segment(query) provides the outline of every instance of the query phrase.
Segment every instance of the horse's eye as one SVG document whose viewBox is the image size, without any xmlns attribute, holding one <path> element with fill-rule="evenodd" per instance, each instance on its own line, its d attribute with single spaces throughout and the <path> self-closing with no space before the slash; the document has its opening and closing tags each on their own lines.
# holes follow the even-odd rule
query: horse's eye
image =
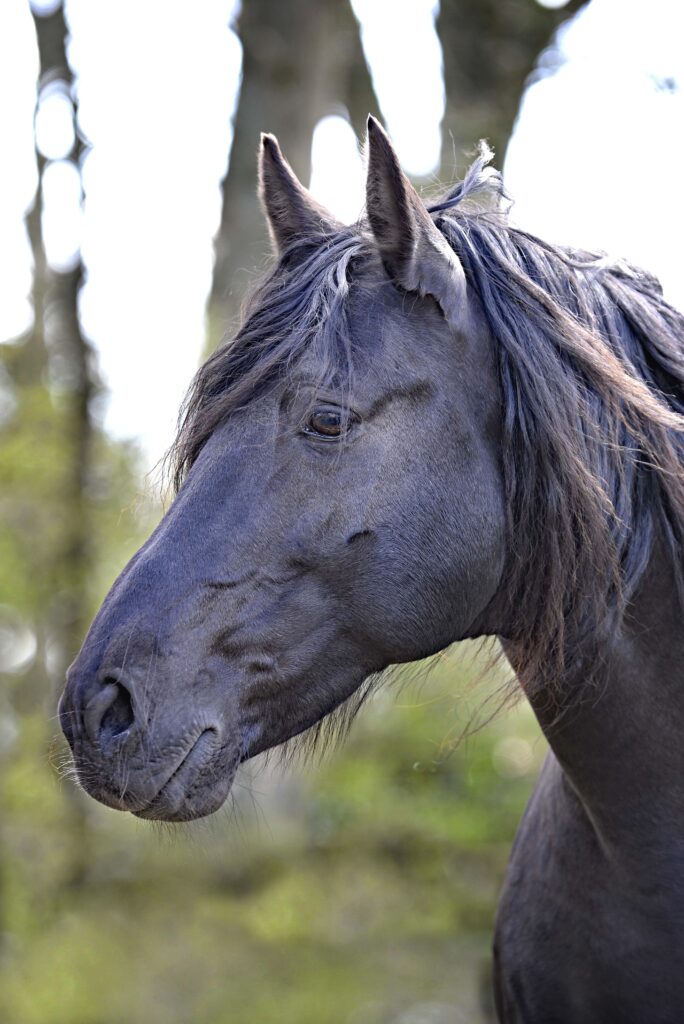
<svg viewBox="0 0 684 1024">
<path fill-rule="evenodd" d="M 342 410 L 336 408 L 328 407 L 315 409 L 310 416 L 305 426 L 305 433 L 329 439 L 335 439 L 341 437 L 347 426 Z"/>
</svg>

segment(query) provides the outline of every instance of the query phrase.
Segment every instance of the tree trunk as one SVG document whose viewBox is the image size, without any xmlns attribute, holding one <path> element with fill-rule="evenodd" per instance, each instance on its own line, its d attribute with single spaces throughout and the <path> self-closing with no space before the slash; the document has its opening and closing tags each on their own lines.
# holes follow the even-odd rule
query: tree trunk
<svg viewBox="0 0 684 1024">
<path fill-rule="evenodd" d="M 60 689 L 67 668 L 80 647 L 90 620 L 88 583 L 92 576 L 93 560 L 90 544 L 91 526 L 86 493 L 91 470 L 94 429 L 90 406 L 97 389 L 93 352 L 81 329 L 78 313 L 78 297 L 83 278 L 83 265 L 79 252 L 71 269 L 59 272 L 47 264 L 40 227 L 40 201 L 45 160 L 38 152 L 40 179 L 35 208 L 28 216 L 34 256 L 34 310 L 33 345 L 40 338 L 47 353 L 58 395 L 65 451 L 64 468 L 58 510 L 60 529 L 53 567 L 55 600 L 49 612 L 48 628 L 53 634 L 55 655 L 54 674 Z M 73 78 L 66 54 L 68 29 L 61 4 L 50 16 L 42 17 L 34 12 L 40 59 L 39 92 L 48 82 L 59 80 L 64 82 L 72 98 L 75 134 L 74 146 L 68 158 L 79 171 L 83 147 L 77 128 L 77 113 L 73 90 Z M 88 868 L 87 815 L 82 793 L 70 785 L 65 791 L 72 808 L 73 855 L 70 881 L 76 885 L 81 882 Z"/>
<path fill-rule="evenodd" d="M 562 9 L 548 10 L 534 0 L 441 0 L 437 27 L 443 50 L 447 106 L 443 126 L 443 144 L 440 176 L 445 183 L 462 173 L 468 161 L 467 156 L 480 138 L 485 138 L 495 151 L 497 166 L 501 167 L 526 83 L 534 71 L 541 53 L 551 44 L 556 29 L 583 5 L 584 0 L 571 0 Z"/>
<path fill-rule="evenodd" d="M 261 267 L 270 250 L 267 233 L 256 194 L 257 149 L 261 130 L 278 134 L 288 159 L 305 185 L 309 182 L 312 130 L 322 116 L 346 110 L 356 133 L 363 134 L 366 115 L 375 105 L 370 79 L 361 48 L 358 25 L 347 0 L 291 0 L 287 3 L 275 3 L 271 0 L 245 0 L 237 27 L 243 47 L 243 74 L 228 172 L 222 186 L 223 204 L 221 223 L 215 242 L 216 259 L 208 312 L 208 349 L 213 350 L 236 319 L 242 299 L 257 268 Z"/>
</svg>

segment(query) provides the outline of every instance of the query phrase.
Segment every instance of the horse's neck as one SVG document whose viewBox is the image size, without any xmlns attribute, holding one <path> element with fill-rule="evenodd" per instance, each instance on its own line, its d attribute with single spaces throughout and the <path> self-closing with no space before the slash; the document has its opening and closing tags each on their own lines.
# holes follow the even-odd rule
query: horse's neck
<svg viewBox="0 0 684 1024">
<path fill-rule="evenodd" d="M 684 742 L 684 619 L 672 569 L 662 549 L 654 555 L 618 635 L 605 641 L 598 653 L 590 687 L 582 687 L 580 699 L 572 701 L 573 680 L 566 680 L 568 708 L 556 721 L 547 711 L 554 703 L 543 693 L 531 698 L 541 724 L 564 774 L 580 799 L 604 847 L 617 857 L 643 864 L 652 855 L 659 859 L 666 848 L 682 856 L 684 844 Z"/>
</svg>

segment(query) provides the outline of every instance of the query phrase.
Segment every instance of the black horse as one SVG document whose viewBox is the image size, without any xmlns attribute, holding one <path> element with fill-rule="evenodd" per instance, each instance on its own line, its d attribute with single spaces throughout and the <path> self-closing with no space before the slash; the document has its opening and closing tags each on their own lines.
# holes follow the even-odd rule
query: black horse
<svg viewBox="0 0 684 1024">
<path fill-rule="evenodd" d="M 268 278 L 253 296 L 236 337 L 202 366 L 189 393 L 173 455 L 178 495 L 160 524 L 113 585 L 69 674 L 60 714 L 82 784 L 97 800 L 148 819 L 183 820 L 209 814 L 226 800 L 238 763 L 311 728 L 337 709 L 349 715 L 385 666 L 424 657 L 463 637 L 498 636 L 552 748 L 518 835 L 498 916 L 495 957 L 497 1002 L 501 1021 L 545 1024 L 681 1024 L 684 1015 L 684 660 L 682 544 L 684 540 L 684 318 L 664 301 L 656 280 L 627 265 L 547 244 L 508 224 L 501 184 L 483 149 L 462 183 L 426 207 L 406 178 L 379 123 L 368 120 L 367 219 L 349 228 L 336 222 L 297 181 L 271 135 L 261 141 L 261 192 L 278 259 Z"/>
</svg>

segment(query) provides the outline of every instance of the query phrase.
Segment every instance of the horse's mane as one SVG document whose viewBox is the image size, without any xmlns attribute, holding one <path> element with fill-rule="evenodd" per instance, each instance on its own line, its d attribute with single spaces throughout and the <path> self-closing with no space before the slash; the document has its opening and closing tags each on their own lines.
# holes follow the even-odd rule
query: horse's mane
<svg viewBox="0 0 684 1024">
<path fill-rule="evenodd" d="M 517 671 L 528 687 L 553 684 L 571 665 L 573 654 L 581 650 L 588 675 L 592 642 L 616 628 L 645 569 L 658 533 L 668 548 L 681 593 L 684 532 L 684 317 L 664 300 L 657 280 L 625 263 L 547 243 L 511 225 L 499 174 L 488 166 L 490 154 L 483 148 L 462 182 L 427 207 L 461 262 L 471 289 L 477 295 L 495 343 L 503 402 L 503 467 L 510 542 L 504 589 L 508 597 L 509 646 Z M 228 415 L 317 345 L 322 379 L 339 378 L 352 371 L 354 345 L 347 326 L 347 299 L 373 246 L 364 222 L 336 234 L 303 238 L 287 251 L 249 300 L 236 339 L 218 349 L 199 370 L 182 411 L 177 439 L 170 454 L 177 488 L 213 430 Z"/>
<path fill-rule="evenodd" d="M 590 678 L 592 651 L 587 645 L 616 628 L 646 568 L 658 531 L 669 551 L 677 583 L 682 593 L 684 522 L 683 420 L 684 408 L 684 317 L 664 300 L 658 280 L 622 261 L 546 243 L 507 223 L 500 177 L 488 167 L 488 153 L 483 152 L 462 183 L 430 207 L 440 229 L 459 256 L 472 289 L 477 293 L 496 345 L 503 401 L 503 466 L 511 543 L 505 590 L 509 598 L 510 651 L 527 687 L 552 684 L 567 668 L 572 652 L 581 652 L 580 674 Z M 461 212 L 461 201 L 479 193 L 490 199 L 489 206 L 472 213 Z"/>
</svg>

